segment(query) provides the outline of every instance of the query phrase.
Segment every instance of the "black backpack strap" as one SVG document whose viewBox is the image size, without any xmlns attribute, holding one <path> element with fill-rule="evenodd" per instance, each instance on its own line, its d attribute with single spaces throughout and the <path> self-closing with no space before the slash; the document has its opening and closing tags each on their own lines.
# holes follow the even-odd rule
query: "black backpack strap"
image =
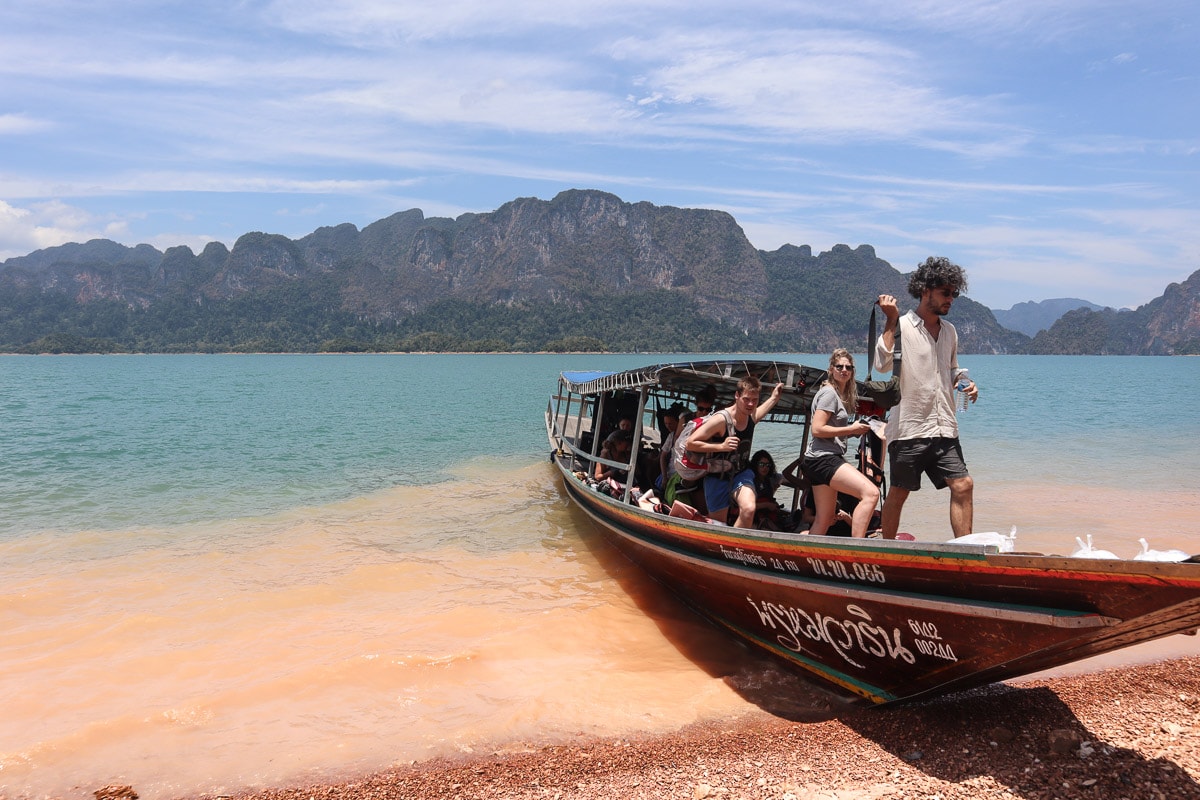
<svg viewBox="0 0 1200 800">
<path fill-rule="evenodd" d="M 874 302 L 872 308 L 870 316 L 867 349 L 867 364 L 868 368 L 867 381 L 872 379 L 874 355 L 877 337 L 877 333 L 876 310 L 878 306 L 878 302 Z"/>
<path fill-rule="evenodd" d="M 877 340 L 877 320 L 876 315 L 878 306 L 878 302 L 872 304 L 869 326 L 867 359 L 868 363 L 868 380 L 872 380 L 872 374 L 875 348 Z M 900 373 L 902 356 L 901 347 L 901 327 L 898 320 L 894 336 L 893 361 L 893 376 L 898 377 Z"/>
</svg>

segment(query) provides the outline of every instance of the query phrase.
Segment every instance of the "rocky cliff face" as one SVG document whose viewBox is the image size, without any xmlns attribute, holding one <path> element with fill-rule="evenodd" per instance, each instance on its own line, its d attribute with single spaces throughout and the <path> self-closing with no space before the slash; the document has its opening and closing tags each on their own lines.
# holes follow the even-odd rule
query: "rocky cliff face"
<svg viewBox="0 0 1200 800">
<path fill-rule="evenodd" d="M 1163 295 L 1145 306 L 1144 336 L 1138 344 L 1141 351 L 1153 353 L 1173 354 L 1182 350 L 1192 354 L 1200 354 L 1200 279 L 1200 269 L 1182 283 L 1169 285 Z"/>
<path fill-rule="evenodd" d="M 4 263 L 0 274 L 9 284 L 67 293 L 81 303 L 99 299 L 119 299 L 142 308 L 162 297 L 184 295 L 222 300 L 327 274 L 337 278 L 345 308 L 374 319 L 394 319 L 448 298 L 483 304 L 547 302 L 580 305 L 599 295 L 611 296 L 653 288 L 668 289 L 686 295 L 703 315 L 752 329 L 761 325 L 767 289 L 762 260 L 731 216 L 723 212 L 629 204 L 602 192 L 571 190 L 549 200 L 517 199 L 488 214 L 467 214 L 457 219 L 425 218 L 420 210 L 404 211 L 359 230 L 351 224 L 319 229 L 297 241 L 266 233 L 246 233 L 229 249 L 213 243 L 199 257 L 183 246 L 161 253 L 145 244 L 132 249 L 103 239 L 48 249 Z"/>
<path fill-rule="evenodd" d="M 419 218 L 409 211 L 367 227 L 351 248 L 348 238 L 340 252 L 353 254 L 355 277 L 347 288 L 347 306 L 382 319 L 411 312 L 446 298 L 489 304 L 537 302 L 580 304 L 599 294 L 610 296 L 656 288 L 678 291 L 696 302 L 700 314 L 748 327 L 760 325 L 767 285 L 761 259 L 732 218 L 724 212 L 657 207 L 647 203 L 629 204 L 602 192 L 571 190 L 548 201 L 526 198 L 515 200 L 488 214 L 467 214 L 455 220 Z M 304 252 L 327 233 L 320 231 L 298 242 Z"/>
<path fill-rule="evenodd" d="M 465 214 L 456 219 L 428 218 L 414 208 L 359 229 L 349 224 L 319 229 L 298 240 L 265 233 L 245 233 L 231 249 L 214 242 L 197 255 L 184 246 L 162 253 L 145 244 L 130 248 L 105 240 L 50 248 L 0 264 L 0 288 L 64 293 L 79 304 L 113 299 L 141 309 L 164 300 L 195 302 L 228 300 L 285 287 L 300 287 L 358 318 L 375 322 L 397 321 L 447 299 L 482 305 L 579 309 L 640 293 L 663 291 L 686 302 L 687 313 L 747 330 L 787 335 L 797 351 L 825 352 L 836 346 L 862 347 L 872 299 L 882 291 L 906 297 L 904 277 L 866 244 L 853 249 L 843 244 L 814 256 L 810 248 L 788 245 L 770 253 L 754 249 L 733 217 L 723 212 L 627 203 L 603 191 L 569 190 L 548 201 L 521 197 L 487 214 Z M 1200 339 L 1196 302 L 1196 275 L 1183 285 L 1175 285 L 1146 312 L 1145 335 L 1129 340 L 1130 352 L 1165 352 L 1187 338 Z M 963 297 L 952 312 L 963 352 L 1021 352 L 1030 340 L 999 325 L 990 310 Z"/>
</svg>

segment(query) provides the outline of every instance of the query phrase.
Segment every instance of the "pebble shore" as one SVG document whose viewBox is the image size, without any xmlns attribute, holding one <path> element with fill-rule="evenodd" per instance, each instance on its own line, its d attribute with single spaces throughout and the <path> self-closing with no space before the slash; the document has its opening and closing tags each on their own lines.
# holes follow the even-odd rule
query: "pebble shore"
<svg viewBox="0 0 1200 800">
<path fill-rule="evenodd" d="M 881 708 L 837 706 L 824 719 L 801 721 L 759 710 L 731 722 L 697 725 L 667 736 L 642 739 L 594 740 L 414 764 L 343 782 L 247 792 L 234 800 L 373 800 L 449 798 L 502 798 L 506 800 L 678 799 L 683 800 L 884 800 L 918 798 L 953 800 L 1100 798 L 1107 800 L 1183 800 L 1200 797 L 1200 658 L 1185 658 L 1082 675 L 992 686 L 904 706 Z"/>
</svg>

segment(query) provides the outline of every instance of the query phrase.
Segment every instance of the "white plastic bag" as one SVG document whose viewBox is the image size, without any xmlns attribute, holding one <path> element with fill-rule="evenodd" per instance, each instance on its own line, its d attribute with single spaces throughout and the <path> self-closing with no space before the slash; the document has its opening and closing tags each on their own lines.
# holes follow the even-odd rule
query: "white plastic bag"
<svg viewBox="0 0 1200 800">
<path fill-rule="evenodd" d="M 1086 535 L 1086 543 L 1079 537 L 1075 537 L 1079 546 L 1077 550 L 1071 554 L 1071 557 L 1080 558 L 1107 559 L 1120 560 L 1118 556 L 1111 552 L 1106 550 L 1094 548 L 1091 534 Z"/>
<path fill-rule="evenodd" d="M 948 541 L 956 544 L 995 545 L 1001 553 L 1013 552 L 1014 548 L 1017 529 L 1014 525 L 1008 535 L 1003 535 L 997 532 L 977 532 L 954 538 Z"/>
<path fill-rule="evenodd" d="M 1186 560 L 1191 557 L 1189 554 L 1181 550 L 1173 549 L 1162 551 L 1149 549 L 1148 541 L 1144 538 L 1138 538 L 1141 545 L 1141 552 L 1133 557 L 1136 560 L 1166 562 L 1178 562 Z"/>
</svg>

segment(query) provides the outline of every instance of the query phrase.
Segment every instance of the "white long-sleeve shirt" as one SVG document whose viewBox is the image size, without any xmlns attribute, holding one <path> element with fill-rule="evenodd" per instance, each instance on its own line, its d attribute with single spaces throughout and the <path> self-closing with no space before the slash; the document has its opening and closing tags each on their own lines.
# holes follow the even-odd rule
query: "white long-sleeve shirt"
<svg viewBox="0 0 1200 800">
<path fill-rule="evenodd" d="M 909 311 L 898 319 L 902 356 L 902 367 L 900 377 L 901 401 L 889 414 L 886 433 L 889 442 L 909 439 L 943 437 L 954 438 L 959 436 L 953 394 L 953 377 L 958 370 L 957 353 L 957 334 L 953 325 L 942 318 L 938 339 L 934 339 L 915 312 Z M 881 336 L 876 344 L 874 358 L 876 371 L 884 375 L 892 370 L 894 350 L 887 348 Z"/>
</svg>

